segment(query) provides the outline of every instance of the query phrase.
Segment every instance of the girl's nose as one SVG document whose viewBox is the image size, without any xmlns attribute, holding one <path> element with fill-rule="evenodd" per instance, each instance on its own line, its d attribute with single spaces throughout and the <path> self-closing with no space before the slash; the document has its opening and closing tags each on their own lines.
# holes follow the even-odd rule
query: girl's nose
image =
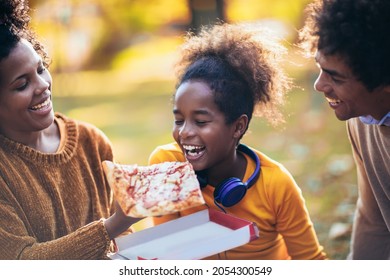
<svg viewBox="0 0 390 280">
<path fill-rule="evenodd" d="M 193 135 L 193 130 L 191 129 L 191 125 L 187 123 L 186 123 L 180 128 L 179 132 L 179 136 L 184 139 L 189 137 Z"/>
</svg>

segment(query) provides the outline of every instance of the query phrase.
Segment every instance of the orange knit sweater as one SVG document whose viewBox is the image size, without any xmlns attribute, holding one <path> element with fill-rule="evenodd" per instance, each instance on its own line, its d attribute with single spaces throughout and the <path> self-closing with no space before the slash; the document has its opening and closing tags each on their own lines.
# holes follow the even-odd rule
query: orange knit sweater
<svg viewBox="0 0 390 280">
<path fill-rule="evenodd" d="M 113 160 L 111 144 L 101 131 L 91 125 L 75 121 L 57 113 L 55 119 L 59 127 L 61 135 L 61 142 L 59 150 L 53 154 L 45 154 L 0 135 L 0 259 L 105 259 L 110 246 L 110 240 L 103 224 L 103 219 L 109 216 L 113 209 L 111 191 L 105 180 L 101 165 L 102 160 Z"/>
</svg>

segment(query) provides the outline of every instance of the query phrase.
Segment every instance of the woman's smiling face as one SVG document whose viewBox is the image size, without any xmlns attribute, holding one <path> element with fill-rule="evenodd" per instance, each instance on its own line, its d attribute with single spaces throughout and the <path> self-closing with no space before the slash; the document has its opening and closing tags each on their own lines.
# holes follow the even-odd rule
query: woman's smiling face
<svg viewBox="0 0 390 280">
<path fill-rule="evenodd" d="M 6 58 L 0 61 L 0 132 L 12 139 L 13 136 L 32 132 L 42 130 L 48 127 L 53 123 L 54 115 L 51 99 L 51 87 L 52 81 L 50 73 L 44 66 L 41 58 L 33 48 L 31 44 L 24 40 L 21 40 Z"/>
<path fill-rule="evenodd" d="M 215 103 L 213 93 L 207 84 L 201 81 L 187 81 L 180 85 L 175 94 L 173 111 L 174 117 L 173 137 L 179 145 L 184 153 L 187 159 L 197 171 L 217 167 L 230 166 L 235 154 L 235 149 L 238 141 L 237 134 L 235 130 L 235 123 L 227 126 L 224 115 L 219 109 Z"/>
</svg>

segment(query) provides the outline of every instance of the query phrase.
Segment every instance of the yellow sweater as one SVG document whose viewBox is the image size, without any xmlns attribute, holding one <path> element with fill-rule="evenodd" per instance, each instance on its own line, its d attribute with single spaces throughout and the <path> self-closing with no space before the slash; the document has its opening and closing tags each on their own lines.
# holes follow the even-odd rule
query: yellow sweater
<svg viewBox="0 0 390 280">
<path fill-rule="evenodd" d="M 271 159 L 262 153 L 255 151 L 259 156 L 261 164 L 261 171 L 259 179 L 247 192 L 244 198 L 236 205 L 226 208 L 227 213 L 255 222 L 260 231 L 260 237 L 256 240 L 244 245 L 211 257 L 209 259 L 265 259 L 269 260 L 284 259 L 325 259 L 326 256 L 318 242 L 317 237 L 305 205 L 301 191 L 288 171 L 280 164 Z M 153 152 L 148 163 L 152 164 L 167 161 L 184 161 L 185 157 L 176 143 L 157 147 Z M 219 209 L 214 205 L 213 186 L 209 185 L 201 189 L 207 205 L 211 208 Z M 255 162 L 246 155 L 248 163 L 243 181 L 247 181 L 254 171 L 255 167 Z M 158 224 L 174 218 L 175 214 L 167 217 L 155 218 L 154 223 Z M 191 209 L 179 214 L 186 215 L 200 209 Z"/>
<path fill-rule="evenodd" d="M 110 143 L 100 130 L 88 124 L 74 121 L 56 113 L 55 120 L 60 129 L 61 141 L 59 151 L 53 154 L 44 154 L 0 135 L 0 259 L 106 259 L 110 244 L 109 237 L 104 227 L 102 218 L 108 217 L 112 209 L 112 195 L 110 189 L 106 183 L 101 166 L 102 160 L 112 160 L 113 156 Z"/>
</svg>

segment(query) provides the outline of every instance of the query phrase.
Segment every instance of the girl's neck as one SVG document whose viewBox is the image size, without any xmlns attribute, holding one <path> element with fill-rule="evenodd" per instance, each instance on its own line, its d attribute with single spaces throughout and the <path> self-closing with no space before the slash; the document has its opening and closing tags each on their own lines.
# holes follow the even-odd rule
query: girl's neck
<svg viewBox="0 0 390 280">
<path fill-rule="evenodd" d="M 233 161 L 228 167 L 224 166 L 222 168 L 222 166 L 211 168 L 207 170 L 208 183 L 213 186 L 217 186 L 227 179 L 233 177 L 240 178 L 238 179 L 243 180 L 246 171 L 247 163 L 245 156 L 241 153 L 237 151 Z"/>
</svg>

